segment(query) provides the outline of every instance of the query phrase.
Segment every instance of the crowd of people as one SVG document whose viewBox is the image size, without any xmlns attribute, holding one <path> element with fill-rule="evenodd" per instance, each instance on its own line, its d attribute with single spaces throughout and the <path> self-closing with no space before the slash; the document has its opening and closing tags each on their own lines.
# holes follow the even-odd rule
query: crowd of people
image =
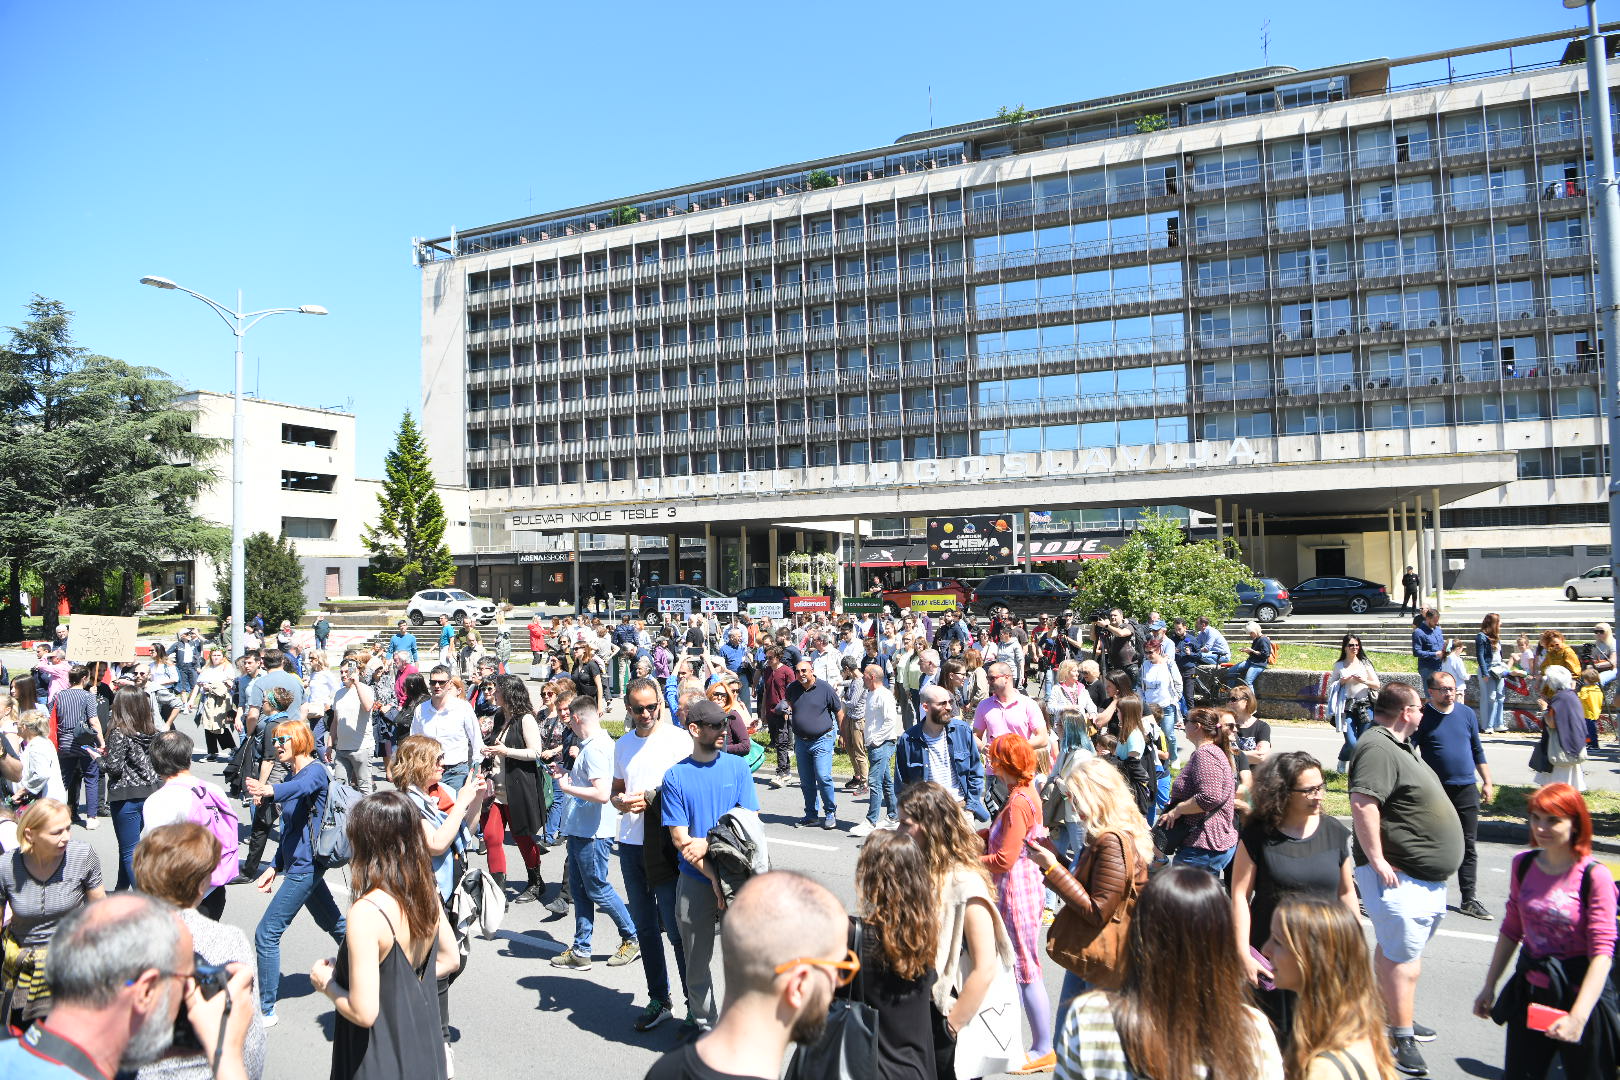
<svg viewBox="0 0 1620 1080">
<path fill-rule="evenodd" d="M 66 1044 L 83 1047 L 103 1074 L 260 1076 L 281 991 L 281 937 L 306 909 L 336 949 L 308 975 L 335 1010 L 332 1077 L 454 1076 L 449 997 L 470 952 L 457 903 L 482 869 L 508 905 L 536 903 L 573 922 L 552 967 L 574 973 L 639 963 L 647 1003 L 621 1023 L 645 1032 L 677 1017 L 678 1047 L 653 1067 L 652 1077 L 777 1076 L 791 1046 L 790 1075 L 819 1076 L 869 1019 L 873 1075 L 896 1080 L 1055 1072 L 1066 1077 L 1367 1078 L 1425 1074 L 1416 1002 L 1424 949 L 1445 916 L 1448 881 L 1457 877 L 1465 916 L 1492 920 L 1480 894 L 1474 841 L 1492 778 L 1447 645 L 1423 672 L 1423 691 L 1380 677 L 1349 635 L 1331 677 L 1351 806 L 1349 826 L 1324 813 L 1328 772 L 1311 754 L 1275 748 L 1255 689 L 1276 651 L 1256 624 L 1241 660 L 1208 620 L 1133 619 L 1120 611 L 977 623 L 961 613 L 795 617 L 787 622 L 697 615 L 659 625 L 588 617 L 531 620 L 526 672 L 467 625 L 443 624 L 432 646 L 402 623 L 388 640 L 331 649 L 280 636 L 233 662 L 189 630 L 138 665 L 63 665 L 52 648 L 0 698 L 0 770 L 15 823 L 0 828 L 4 1019 L 24 1036 L 0 1045 L 5 1075 L 52 1076 Z M 1613 1074 L 1620 1021 L 1610 974 L 1616 922 L 1614 878 L 1591 855 L 1591 816 L 1568 771 L 1549 776 L 1531 801 L 1532 850 L 1515 862 L 1495 956 L 1475 1010 L 1505 1026 L 1509 1076 Z M 796 780 L 804 806 L 797 825 L 859 838 L 853 910 L 808 878 L 770 869 L 758 793 Z M 1548 699 L 1549 746 L 1586 745 L 1585 712 L 1558 647 L 1546 645 L 1526 672 Z M 226 921 L 229 890 L 251 886 L 271 897 L 250 935 Z M 120 859 L 111 890 L 83 829 L 110 817 Z M 1498 622 L 1485 620 L 1475 658 L 1504 672 Z M 227 790 L 191 773 L 195 759 L 224 754 Z M 84 1035 L 91 1018 L 112 1016 L 129 1038 Z M 340 907 L 323 874 L 345 864 L 349 904 Z M 197 1039 L 171 1043 L 181 998 Z M 617 945 L 595 947 L 599 916 L 617 930 Z M 1582 670 L 1613 671 L 1612 644 Z M 1064 973 L 1055 1003 L 1047 993 L 1047 964 Z M 841 748 L 853 774 L 840 785 L 832 767 Z M 509 873 L 508 843 L 517 848 L 527 879 Z M 111 942 L 80 963 L 80 939 Z M 1437 623 L 1425 619 L 1413 647 L 1431 643 Z"/>
</svg>

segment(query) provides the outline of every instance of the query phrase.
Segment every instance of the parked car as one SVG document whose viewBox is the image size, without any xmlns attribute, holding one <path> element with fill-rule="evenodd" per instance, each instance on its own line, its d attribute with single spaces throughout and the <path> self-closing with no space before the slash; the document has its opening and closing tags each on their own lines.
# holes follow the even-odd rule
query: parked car
<svg viewBox="0 0 1620 1080">
<path fill-rule="evenodd" d="M 920 578 L 897 588 L 884 590 L 881 594 L 885 612 L 896 616 L 902 608 L 910 608 L 912 595 L 916 593 L 935 594 L 949 593 L 955 596 L 959 606 L 967 606 L 972 590 L 960 578 Z"/>
<path fill-rule="evenodd" d="M 448 588 L 418 591 L 407 603 L 407 616 L 413 624 L 422 624 L 436 619 L 443 614 L 453 622 L 459 622 L 464 616 L 471 615 L 480 625 L 493 622 L 498 611 L 492 601 L 478 598 L 462 590 Z"/>
<path fill-rule="evenodd" d="M 768 603 L 782 604 L 786 613 L 788 599 L 800 595 L 794 588 L 778 585 L 758 585 L 741 590 L 736 595 L 739 611 L 746 614 L 748 603 Z"/>
<path fill-rule="evenodd" d="M 1072 606 L 1077 593 L 1048 573 L 1005 573 L 986 577 L 970 594 L 967 606 L 972 613 L 990 615 L 1003 610 L 1016 617 L 1026 618 L 1044 614 L 1058 614 Z"/>
<path fill-rule="evenodd" d="M 1278 579 L 1262 577 L 1259 589 L 1242 583 L 1236 587 L 1239 605 L 1235 613 L 1236 617 L 1251 618 L 1262 623 L 1270 623 L 1290 614 L 1293 609 L 1289 591 Z"/>
<path fill-rule="evenodd" d="M 1288 591 L 1295 612 L 1314 611 L 1348 612 L 1358 614 L 1388 606 L 1390 602 L 1387 589 L 1384 585 L 1365 579 L 1335 576 L 1322 576 L 1308 579 L 1294 586 Z"/>
<path fill-rule="evenodd" d="M 1613 599 L 1613 584 L 1612 569 L 1610 565 L 1605 564 L 1590 568 L 1579 576 L 1566 580 L 1563 587 L 1565 599 L 1572 601 L 1590 598 Z"/>
<path fill-rule="evenodd" d="M 658 609 L 658 600 L 682 598 L 690 600 L 693 611 L 697 612 L 701 598 L 724 598 L 724 594 L 703 586 L 684 584 L 667 584 L 652 586 L 643 590 L 640 598 L 639 611 L 641 616 L 648 621 L 657 622 L 662 621 L 662 615 Z"/>
</svg>

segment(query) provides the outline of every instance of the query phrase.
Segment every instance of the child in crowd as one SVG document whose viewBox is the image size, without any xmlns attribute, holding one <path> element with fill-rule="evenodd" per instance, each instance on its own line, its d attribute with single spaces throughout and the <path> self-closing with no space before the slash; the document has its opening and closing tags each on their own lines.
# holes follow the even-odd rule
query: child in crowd
<svg viewBox="0 0 1620 1080">
<path fill-rule="evenodd" d="M 1598 723 L 1602 712 L 1604 696 L 1603 688 L 1600 684 L 1600 674 L 1594 667 L 1588 666 L 1581 671 L 1580 684 L 1577 694 L 1582 704 L 1587 726 L 1587 743 L 1589 750 L 1597 750 Z"/>
</svg>

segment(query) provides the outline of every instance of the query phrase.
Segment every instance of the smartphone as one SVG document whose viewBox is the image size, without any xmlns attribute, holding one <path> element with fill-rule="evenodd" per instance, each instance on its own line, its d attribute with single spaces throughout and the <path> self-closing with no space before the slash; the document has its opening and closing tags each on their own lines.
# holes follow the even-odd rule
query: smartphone
<svg viewBox="0 0 1620 1080">
<path fill-rule="evenodd" d="M 1544 1033 L 1558 1020 L 1568 1015 L 1567 1011 L 1536 1003 L 1528 1005 L 1527 1016 L 1527 1026 L 1529 1030 Z"/>
</svg>

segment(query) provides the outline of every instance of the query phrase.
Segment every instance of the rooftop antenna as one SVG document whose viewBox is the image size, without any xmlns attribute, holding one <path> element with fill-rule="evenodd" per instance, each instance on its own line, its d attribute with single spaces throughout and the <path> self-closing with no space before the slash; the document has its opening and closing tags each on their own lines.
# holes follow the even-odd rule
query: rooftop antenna
<svg viewBox="0 0 1620 1080">
<path fill-rule="evenodd" d="M 1260 39 L 1262 47 L 1263 59 L 1264 66 L 1269 66 L 1269 48 L 1270 36 L 1269 32 L 1270 20 L 1268 19 L 1263 21 L 1260 34 Z"/>
<path fill-rule="evenodd" d="M 928 125 L 931 130 L 934 126 L 934 113 L 932 93 L 931 83 L 928 87 L 928 112 L 929 120 Z"/>
</svg>

